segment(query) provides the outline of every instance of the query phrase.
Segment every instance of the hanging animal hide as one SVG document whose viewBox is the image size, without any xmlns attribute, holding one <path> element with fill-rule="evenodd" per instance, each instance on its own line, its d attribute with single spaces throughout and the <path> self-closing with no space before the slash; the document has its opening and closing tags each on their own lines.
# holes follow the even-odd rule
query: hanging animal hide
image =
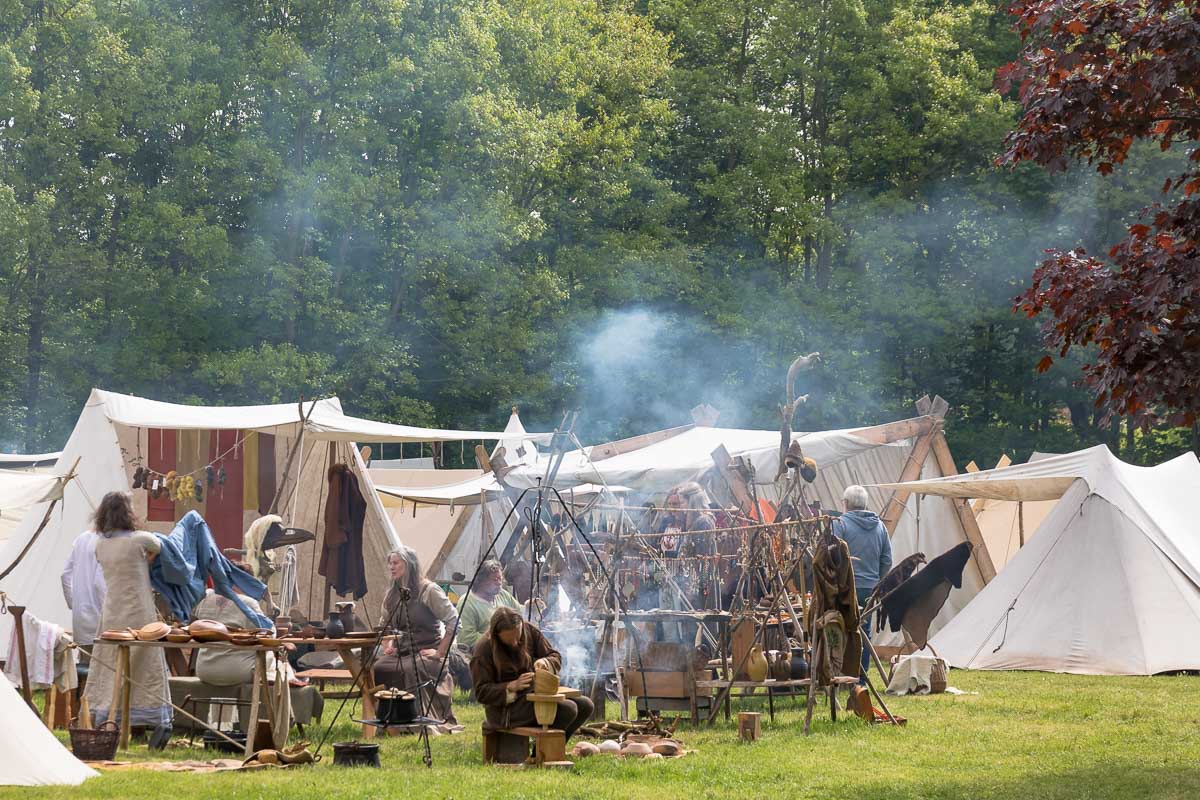
<svg viewBox="0 0 1200 800">
<path fill-rule="evenodd" d="M 960 588 L 962 584 L 962 575 L 972 550 L 970 542 L 963 542 L 929 562 L 925 568 L 918 571 L 906 580 L 883 601 L 882 613 L 893 633 L 903 628 L 918 649 L 922 648 L 927 644 L 929 626 L 940 611 L 952 588 Z"/>
<path fill-rule="evenodd" d="M 916 571 L 918 567 L 926 563 L 926 557 L 924 553 L 918 552 L 907 557 L 891 568 L 888 572 L 878 583 L 863 608 L 869 607 L 888 595 L 902 584 Z M 875 613 L 875 631 L 882 631 L 884 619 L 882 604 Z"/>
</svg>

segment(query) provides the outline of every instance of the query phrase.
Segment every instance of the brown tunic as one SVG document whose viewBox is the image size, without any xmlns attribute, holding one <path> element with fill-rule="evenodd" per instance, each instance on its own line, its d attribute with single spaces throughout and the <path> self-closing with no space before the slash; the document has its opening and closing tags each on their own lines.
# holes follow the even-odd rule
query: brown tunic
<svg viewBox="0 0 1200 800">
<path fill-rule="evenodd" d="M 561 670 L 561 654 L 551 646 L 537 627 L 523 621 L 523 636 L 517 650 L 512 650 L 500 643 L 494 643 L 489 635 L 480 639 L 474 650 L 470 666 L 476 699 L 485 707 L 485 730 L 489 732 L 527 723 L 526 718 L 533 719 L 532 703 L 525 698 L 528 689 L 519 692 L 513 704 L 508 702 L 507 684 L 533 669 L 533 663 L 539 659 L 547 659 L 555 672 Z"/>
</svg>

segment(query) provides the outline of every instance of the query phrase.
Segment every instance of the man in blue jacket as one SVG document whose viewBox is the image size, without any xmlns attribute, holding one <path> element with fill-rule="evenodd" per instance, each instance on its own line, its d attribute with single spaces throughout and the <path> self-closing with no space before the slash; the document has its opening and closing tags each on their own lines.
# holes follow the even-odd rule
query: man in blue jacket
<svg viewBox="0 0 1200 800">
<path fill-rule="evenodd" d="M 866 489 L 859 485 L 851 485 L 844 490 L 843 497 L 844 513 L 832 522 L 834 533 L 846 543 L 851 556 L 857 597 L 860 609 L 869 597 L 879 581 L 892 567 L 892 558 L 890 540 L 886 528 L 875 513 L 867 510 L 868 496 Z M 863 627 L 862 670 L 859 682 L 865 684 L 866 676 L 870 661 L 870 652 L 867 642 L 869 638 L 870 624 L 866 618 L 861 620 Z"/>
</svg>

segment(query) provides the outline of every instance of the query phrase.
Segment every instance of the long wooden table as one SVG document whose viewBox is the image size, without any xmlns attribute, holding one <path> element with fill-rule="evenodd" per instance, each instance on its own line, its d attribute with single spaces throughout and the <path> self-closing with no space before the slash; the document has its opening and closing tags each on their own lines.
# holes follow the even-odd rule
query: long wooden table
<svg viewBox="0 0 1200 800">
<path fill-rule="evenodd" d="M 247 758 L 254 753 L 257 727 L 261 706 L 265 700 L 272 726 L 272 739 L 279 738 L 279 732 L 274 729 L 274 717 L 266 663 L 266 653 L 275 652 L 278 658 L 286 660 L 285 644 L 307 645 L 316 650 L 337 651 L 361 690 L 364 718 L 371 719 L 376 715 L 372 693 L 375 687 L 372 674 L 361 675 L 363 661 L 359 651 L 377 644 L 374 638 L 331 639 L 291 638 L 282 639 L 283 644 L 273 647 L 261 645 L 236 645 L 226 642 L 203 642 L 195 641 L 176 643 L 164 641 L 120 641 L 98 640 L 117 646 L 113 697 L 109 717 L 118 709 L 121 717 L 119 747 L 123 749 L 128 747 L 131 726 L 130 715 L 131 695 L 130 654 L 133 647 L 185 650 L 200 648 L 209 650 L 251 652 L 255 653 L 255 666 L 245 752 Z M 375 727 L 363 725 L 363 738 L 374 738 Z M 399 638 L 395 635 L 383 636 L 380 641 Z"/>
</svg>

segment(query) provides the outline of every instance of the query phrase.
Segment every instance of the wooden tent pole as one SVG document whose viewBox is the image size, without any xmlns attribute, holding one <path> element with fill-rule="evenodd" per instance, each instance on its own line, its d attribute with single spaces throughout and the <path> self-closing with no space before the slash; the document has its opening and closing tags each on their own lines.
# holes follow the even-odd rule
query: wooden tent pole
<svg viewBox="0 0 1200 800">
<path fill-rule="evenodd" d="M 299 446 L 303 441 L 303 435 L 307 424 L 314 410 L 318 400 L 314 399 L 306 415 L 303 409 L 303 398 L 301 398 L 299 405 L 301 428 L 296 440 L 289 453 L 283 472 L 283 481 L 277 481 L 276 491 L 268 510 L 268 514 L 276 514 L 279 502 Z M 295 478 L 298 484 L 299 475 Z"/>
<path fill-rule="evenodd" d="M 1023 508 L 1023 501 L 1018 501 L 1018 522 L 1019 546 L 1023 547 L 1025 543 Z"/>
</svg>

